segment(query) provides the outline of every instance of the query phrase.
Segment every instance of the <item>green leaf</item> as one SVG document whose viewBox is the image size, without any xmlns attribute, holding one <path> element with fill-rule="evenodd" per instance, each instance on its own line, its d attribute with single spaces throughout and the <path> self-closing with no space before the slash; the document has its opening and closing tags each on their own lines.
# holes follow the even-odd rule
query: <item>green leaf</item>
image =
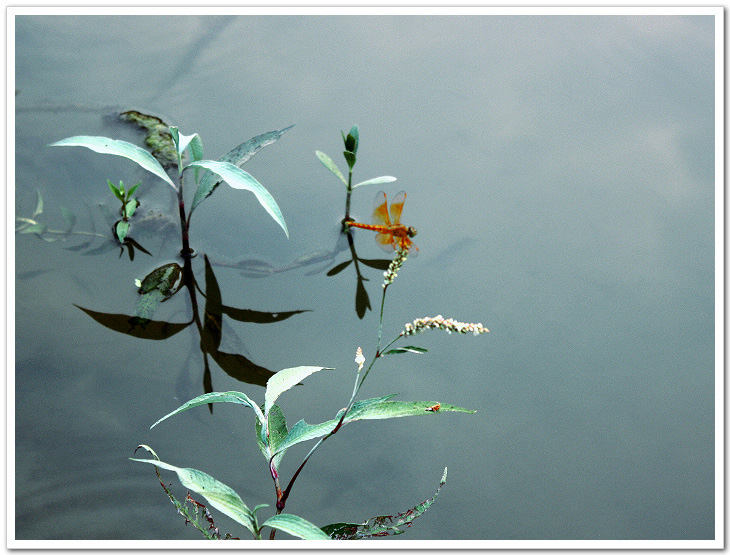
<svg viewBox="0 0 730 555">
<path fill-rule="evenodd" d="M 137 189 L 141 183 L 142 182 L 139 182 L 136 184 L 128 191 L 127 195 L 130 199 L 134 193 Z"/>
<path fill-rule="evenodd" d="M 264 414 L 268 414 L 271 407 L 279 396 L 283 393 L 296 385 L 305 378 L 314 373 L 324 369 L 333 370 L 331 368 L 312 366 L 301 366 L 282 370 L 273 375 L 267 382 L 267 386 L 265 395 Z"/>
<path fill-rule="evenodd" d="M 136 303 L 135 315 L 140 318 L 145 319 L 151 319 L 158 306 L 177 292 L 182 285 L 182 268 L 176 263 L 169 263 L 155 269 L 146 276 L 140 283 L 138 292 L 141 296 Z"/>
<path fill-rule="evenodd" d="M 352 127 L 349 134 L 354 140 L 354 148 L 348 148 L 352 153 L 356 155 L 359 145 L 359 129 L 356 123 Z"/>
<path fill-rule="evenodd" d="M 202 141 L 197 133 L 189 136 L 181 134 L 177 126 L 171 126 L 169 129 L 177 150 L 178 164 L 181 169 L 182 167 L 182 160 L 185 150 L 189 147 L 193 161 L 198 161 L 202 159 L 203 150 Z"/>
<path fill-rule="evenodd" d="M 385 355 L 408 353 L 422 354 L 427 352 L 427 349 L 411 346 L 406 346 L 404 347 L 396 348 L 383 353 Z"/>
<path fill-rule="evenodd" d="M 126 216 L 129 218 L 133 216 L 135 212 L 138 205 L 138 203 L 136 199 L 132 198 L 126 203 L 125 208 Z"/>
<path fill-rule="evenodd" d="M 191 408 L 216 402 L 228 402 L 240 404 L 247 406 L 253 409 L 259 421 L 265 422 L 264 417 L 258 405 L 252 401 L 243 392 L 228 391 L 230 392 L 212 392 L 197 397 L 189 401 L 170 413 L 161 418 L 150 427 L 150 430 L 166 419 L 174 415 Z"/>
<path fill-rule="evenodd" d="M 147 151 L 133 144 L 124 141 L 98 136 L 73 136 L 51 144 L 48 146 L 80 146 L 88 148 L 96 152 L 116 155 L 132 160 L 146 170 L 154 174 L 164 180 L 176 190 L 177 188 L 158 161 Z"/>
<path fill-rule="evenodd" d="M 352 186 L 353 189 L 360 186 L 369 185 L 378 185 L 385 184 L 393 182 L 397 180 L 397 178 L 390 176 L 381 176 L 376 178 L 370 179 L 356 184 Z"/>
<path fill-rule="evenodd" d="M 402 527 L 408 528 L 414 520 L 426 512 L 434 502 L 446 480 L 447 474 L 447 468 L 445 468 L 439 485 L 433 497 L 400 514 L 374 517 L 362 524 L 340 523 L 332 524 L 322 527 L 323 531 L 333 539 L 340 540 L 350 540 L 361 539 L 376 536 L 380 537 L 392 534 L 396 535 L 406 532 Z"/>
<path fill-rule="evenodd" d="M 189 163 L 186 167 L 201 167 L 210 170 L 218 175 L 231 186 L 237 189 L 241 189 L 248 190 L 254 193 L 257 199 L 264 208 L 282 228 L 288 238 L 289 236 L 286 224 L 279 208 L 276 202 L 269 192 L 252 176 L 231 163 L 206 160 Z"/>
<path fill-rule="evenodd" d="M 332 539 L 318 527 L 306 520 L 296 515 L 283 513 L 269 518 L 262 526 L 269 526 L 285 532 L 299 538 L 307 540 L 328 540 Z"/>
<path fill-rule="evenodd" d="M 294 127 L 294 124 L 278 131 L 271 131 L 256 136 L 243 143 L 219 159 L 222 162 L 229 162 L 240 167 L 259 151 L 264 147 L 274 143 L 287 131 Z"/>
<path fill-rule="evenodd" d="M 245 163 L 261 149 L 277 141 L 283 134 L 294 126 L 292 125 L 281 130 L 267 132 L 251 138 L 218 159 L 219 162 L 228 162 L 240 168 Z M 215 189 L 221 182 L 213 173 L 206 173 L 197 190 L 191 206 L 191 212 L 206 198 L 212 194 Z M 201 157 L 194 160 L 202 159 L 202 151 Z"/>
<path fill-rule="evenodd" d="M 285 439 L 277 448 L 279 450 L 284 450 L 297 444 L 326 435 L 334 429 L 341 417 L 342 411 L 339 411 L 337 416 L 333 419 L 320 424 L 311 425 L 301 420 L 294 425 Z M 346 424 L 358 419 L 358 415 L 366 408 L 375 404 L 383 403 L 395 395 L 389 395 L 384 397 L 368 399 L 361 401 L 355 402 L 342 423 Z"/>
<path fill-rule="evenodd" d="M 107 180 L 109 187 L 111 191 L 115 196 L 119 200 L 123 202 L 124 198 L 120 190 L 109 180 Z"/>
<path fill-rule="evenodd" d="M 257 535 L 255 518 L 252 512 L 233 489 L 204 472 L 190 468 L 182 468 L 154 459 L 141 459 L 131 458 L 132 461 L 152 464 L 160 468 L 176 472 L 179 480 L 182 485 L 192 491 L 201 495 L 214 507 L 237 522 L 244 525 L 252 534 Z"/>
<path fill-rule="evenodd" d="M 141 294 L 148 293 L 154 290 L 160 290 L 165 296 L 169 296 L 174 287 L 182 277 L 182 268 L 178 263 L 172 262 L 161 266 L 153 270 L 141 281 L 139 293 Z"/>
<path fill-rule="evenodd" d="M 409 416 L 428 415 L 446 412 L 459 412 L 472 414 L 478 411 L 441 403 L 439 411 L 435 412 L 425 410 L 431 407 L 435 403 L 421 401 L 411 402 L 390 401 L 367 407 L 358 414 L 358 420 L 386 419 Z"/>
<path fill-rule="evenodd" d="M 115 225 L 115 233 L 120 243 L 123 243 L 126 237 L 129 230 L 130 224 L 120 219 Z"/>
<path fill-rule="evenodd" d="M 348 182 L 332 159 L 327 155 L 320 151 L 315 151 L 316 155 L 325 167 L 329 170 L 336 176 L 347 186 Z"/>
<path fill-rule="evenodd" d="M 351 172 L 356 162 L 356 157 L 353 153 L 348 151 L 344 151 L 343 154 L 348 164 L 350 170 Z"/>
<path fill-rule="evenodd" d="M 425 410 L 433 406 L 434 402 L 409 402 L 389 401 L 395 395 L 389 395 L 383 397 L 364 400 L 355 403 L 344 419 L 343 425 L 360 420 L 387 419 L 408 416 L 419 416 L 436 414 L 436 412 Z M 311 425 L 301 420 L 294 425 L 285 440 L 279 445 L 279 449 L 287 449 L 299 443 L 323 436 L 331 432 L 340 420 L 342 410 L 335 418 L 321 424 Z M 439 412 L 454 412 L 475 413 L 476 411 L 441 403 Z"/>
<path fill-rule="evenodd" d="M 268 439 L 266 432 L 261 423 L 257 420 L 255 424 L 255 428 L 259 447 L 267 462 L 278 449 L 288 435 L 288 431 L 285 417 L 279 405 L 273 404 L 268 415 Z M 285 450 L 279 450 L 274 460 L 274 468 L 279 468 L 281 459 L 285 453 Z"/>
</svg>

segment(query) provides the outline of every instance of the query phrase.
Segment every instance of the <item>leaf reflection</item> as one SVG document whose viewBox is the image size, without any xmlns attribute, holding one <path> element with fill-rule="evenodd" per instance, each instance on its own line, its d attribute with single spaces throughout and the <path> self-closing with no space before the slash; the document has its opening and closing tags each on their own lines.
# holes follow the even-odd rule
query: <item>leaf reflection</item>
<svg viewBox="0 0 730 555">
<path fill-rule="evenodd" d="M 197 327 L 200 337 L 200 349 L 203 356 L 203 388 L 205 393 L 213 392 L 212 375 L 209 365 L 209 356 L 228 375 L 241 382 L 264 386 L 274 372 L 253 362 L 241 354 L 221 351 L 220 346 L 223 338 L 222 319 L 224 314 L 235 321 L 265 324 L 283 321 L 306 310 L 265 312 L 226 306 L 222 301 L 222 294 L 210 261 L 205 254 L 205 290 L 201 292 L 205 299 L 205 308 L 201 319 L 196 298 L 198 286 L 193 274 L 190 259 L 186 259 L 184 268 L 175 263 L 165 264 L 151 271 L 140 284 L 140 297 L 135 315 L 99 312 L 75 305 L 104 327 L 139 339 L 163 340 L 173 336 L 193 324 Z M 189 322 L 177 323 L 151 319 L 152 314 L 159 304 L 177 294 L 183 287 L 188 290 L 193 310 L 193 317 Z"/>
</svg>

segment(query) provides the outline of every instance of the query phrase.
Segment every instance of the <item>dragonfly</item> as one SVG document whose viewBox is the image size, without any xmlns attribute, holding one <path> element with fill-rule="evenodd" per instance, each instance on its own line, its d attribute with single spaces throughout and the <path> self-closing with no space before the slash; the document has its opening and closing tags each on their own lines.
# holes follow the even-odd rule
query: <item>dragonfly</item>
<svg viewBox="0 0 730 555">
<path fill-rule="evenodd" d="M 407 227 L 399 222 L 406 196 L 404 191 L 399 192 L 390 204 L 390 211 L 388 205 L 386 194 L 381 191 L 375 197 L 372 219 L 373 223 L 368 224 L 351 221 L 347 222 L 347 226 L 370 230 L 379 232 L 375 238 L 377 244 L 388 253 L 394 250 L 407 250 L 412 256 L 417 254 L 418 248 L 412 243 L 411 238 L 417 234 L 417 230 L 413 227 Z"/>
</svg>

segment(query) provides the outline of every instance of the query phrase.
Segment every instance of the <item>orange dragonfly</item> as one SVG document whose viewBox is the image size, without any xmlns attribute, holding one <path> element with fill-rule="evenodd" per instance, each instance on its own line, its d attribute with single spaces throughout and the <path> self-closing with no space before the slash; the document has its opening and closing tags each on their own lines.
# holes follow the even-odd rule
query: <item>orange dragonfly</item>
<svg viewBox="0 0 730 555">
<path fill-rule="evenodd" d="M 377 244 L 387 252 L 394 250 L 408 250 L 411 256 L 415 256 L 419 249 L 412 243 L 411 238 L 417 234 L 417 230 L 413 227 L 407 227 L 399 222 L 406 196 L 404 191 L 399 192 L 391 203 L 389 213 L 386 194 L 381 191 L 376 196 L 372 218 L 373 224 L 366 224 L 353 221 L 346 222 L 348 226 L 377 231 L 378 233 L 375 238 Z"/>
</svg>

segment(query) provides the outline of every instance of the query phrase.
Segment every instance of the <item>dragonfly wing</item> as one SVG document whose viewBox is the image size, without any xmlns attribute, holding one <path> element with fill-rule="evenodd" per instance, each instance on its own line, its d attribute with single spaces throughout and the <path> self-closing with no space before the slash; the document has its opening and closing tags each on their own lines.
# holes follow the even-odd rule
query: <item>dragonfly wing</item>
<svg viewBox="0 0 730 555">
<path fill-rule="evenodd" d="M 406 195 L 405 191 L 400 191 L 392 200 L 390 204 L 390 219 L 392 224 L 396 224 L 400 223 L 400 219 L 403 207 L 405 201 Z"/>
<path fill-rule="evenodd" d="M 387 252 L 392 253 L 395 248 L 395 239 L 392 234 L 386 233 L 380 233 L 376 234 L 375 240 L 377 245 L 383 250 Z"/>
<path fill-rule="evenodd" d="M 376 225 L 390 225 L 390 220 L 388 215 L 388 211 L 386 194 L 382 191 L 380 191 L 375 198 L 372 219 L 372 223 Z"/>
</svg>

